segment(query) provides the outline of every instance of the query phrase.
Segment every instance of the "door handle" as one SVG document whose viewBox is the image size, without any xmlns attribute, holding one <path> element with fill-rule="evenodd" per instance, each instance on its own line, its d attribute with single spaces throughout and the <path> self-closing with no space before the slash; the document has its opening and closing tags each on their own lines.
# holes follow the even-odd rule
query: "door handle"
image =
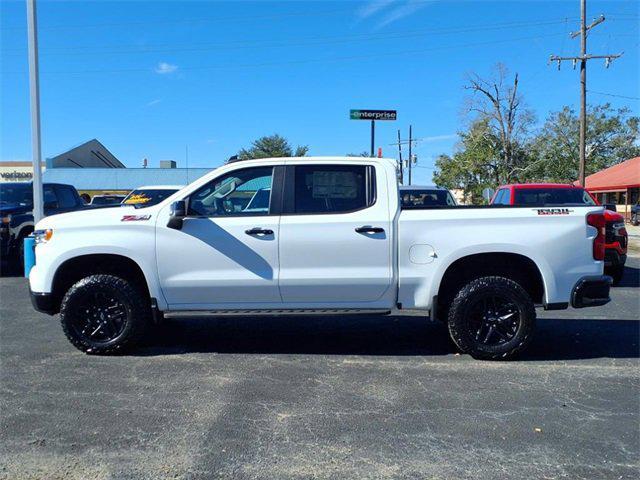
<svg viewBox="0 0 640 480">
<path fill-rule="evenodd" d="M 244 230 L 247 235 L 273 235 L 273 230 L 269 229 L 264 229 L 259 227 L 255 227 L 248 230 Z"/>
<path fill-rule="evenodd" d="M 384 229 L 380 227 L 364 226 L 360 227 L 355 228 L 356 233 L 384 233 Z"/>
</svg>

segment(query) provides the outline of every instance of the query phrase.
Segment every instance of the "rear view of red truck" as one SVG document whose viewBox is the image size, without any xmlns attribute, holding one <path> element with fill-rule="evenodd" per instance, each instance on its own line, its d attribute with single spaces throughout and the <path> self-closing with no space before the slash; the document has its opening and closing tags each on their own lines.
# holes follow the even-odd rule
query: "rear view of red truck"
<svg viewBox="0 0 640 480">
<path fill-rule="evenodd" d="M 489 204 L 495 205 L 532 206 L 587 205 L 599 205 L 596 199 L 586 190 L 582 187 L 568 184 L 539 183 L 531 184 L 511 184 L 502 186 L 497 189 Z M 627 253 L 628 234 L 625 227 L 624 218 L 621 214 L 610 210 L 605 210 L 604 215 L 605 223 L 604 227 L 605 231 L 604 248 L 605 273 L 613 278 L 615 285 L 619 283 L 623 276 Z"/>
</svg>

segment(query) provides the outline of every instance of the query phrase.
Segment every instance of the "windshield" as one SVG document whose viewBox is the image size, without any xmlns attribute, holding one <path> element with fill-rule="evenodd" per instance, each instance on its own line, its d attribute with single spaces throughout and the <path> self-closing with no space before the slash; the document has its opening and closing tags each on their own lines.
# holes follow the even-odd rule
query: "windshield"
<svg viewBox="0 0 640 480">
<path fill-rule="evenodd" d="M 129 193 L 122 203 L 124 205 L 136 205 L 145 207 L 155 205 L 172 195 L 178 190 L 176 189 L 136 189 Z"/>
<path fill-rule="evenodd" d="M 594 201 L 587 191 L 577 188 L 550 188 L 520 189 L 516 187 L 514 205 L 560 205 L 564 204 L 581 205 L 595 205 Z"/>
<path fill-rule="evenodd" d="M 33 200 L 32 197 L 32 189 L 30 184 L 0 184 L 0 204 L 18 204 L 22 206 L 27 206 L 32 205 Z"/>
<path fill-rule="evenodd" d="M 455 206 L 456 203 L 449 191 L 436 189 L 417 189 L 413 190 L 401 190 L 401 201 L 403 207 L 422 206 Z"/>
</svg>

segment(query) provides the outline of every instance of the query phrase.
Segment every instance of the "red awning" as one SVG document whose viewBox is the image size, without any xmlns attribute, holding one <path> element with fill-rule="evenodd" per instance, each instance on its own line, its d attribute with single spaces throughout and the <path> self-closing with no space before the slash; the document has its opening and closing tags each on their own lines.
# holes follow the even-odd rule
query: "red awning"
<svg viewBox="0 0 640 480">
<path fill-rule="evenodd" d="M 592 191 L 606 191 L 625 190 L 628 188 L 640 187 L 640 157 L 635 157 L 619 164 L 613 166 L 591 175 L 587 176 L 585 181 L 587 190 Z"/>
</svg>

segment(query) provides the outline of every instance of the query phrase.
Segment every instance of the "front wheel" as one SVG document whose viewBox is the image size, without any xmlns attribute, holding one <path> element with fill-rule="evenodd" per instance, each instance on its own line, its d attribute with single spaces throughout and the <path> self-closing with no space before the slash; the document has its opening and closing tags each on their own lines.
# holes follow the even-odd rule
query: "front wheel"
<svg viewBox="0 0 640 480">
<path fill-rule="evenodd" d="M 458 292 L 450 306 L 448 314 L 448 327 L 451 338 L 460 350 L 478 359 L 502 360 L 513 356 L 525 349 L 531 340 L 535 325 L 536 314 L 534 304 L 528 293 L 518 283 L 503 277 L 491 276 L 476 279 L 467 284 Z"/>
<path fill-rule="evenodd" d="M 87 353 L 102 354 L 116 353 L 134 345 L 142 336 L 150 316 L 150 308 L 146 296 L 127 280 L 111 275 L 98 274 L 86 277 L 75 284 L 68 290 L 61 303 L 60 316 L 63 331 L 71 343 L 80 350 Z"/>
</svg>

